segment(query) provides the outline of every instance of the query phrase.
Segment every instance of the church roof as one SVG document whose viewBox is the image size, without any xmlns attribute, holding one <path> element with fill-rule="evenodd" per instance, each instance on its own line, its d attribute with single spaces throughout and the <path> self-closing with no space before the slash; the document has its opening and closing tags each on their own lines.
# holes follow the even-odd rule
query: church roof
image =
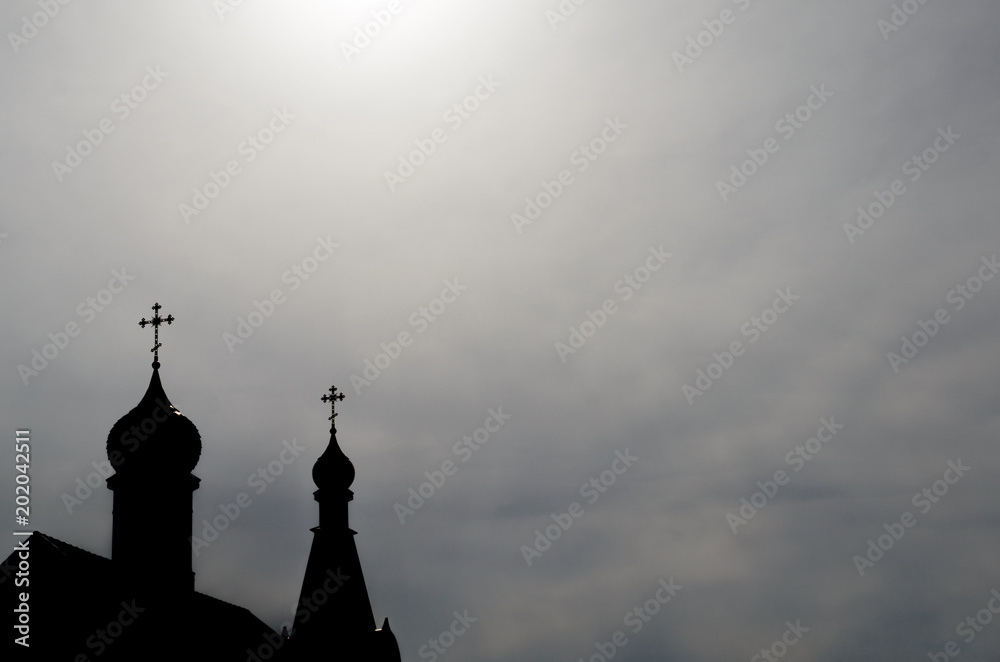
<svg viewBox="0 0 1000 662">
<path fill-rule="evenodd" d="M 92 654 L 99 641 L 92 635 L 116 620 L 124 605 L 136 604 L 135 597 L 121 587 L 116 567 L 112 560 L 90 552 L 35 530 L 27 540 L 30 556 L 32 619 L 31 646 L 33 654 L 46 653 L 45 659 L 75 659 L 77 654 Z M 135 634 L 135 639 L 124 635 L 102 651 L 101 660 L 138 659 L 156 660 L 161 652 L 171 655 L 162 659 L 208 660 L 246 660 L 246 648 L 256 648 L 269 637 L 279 637 L 272 629 L 247 609 L 196 591 L 180 613 L 173 606 L 147 602 L 138 597 L 139 616 L 134 619 L 138 625 L 126 628 L 125 635 Z M 17 569 L 18 555 L 16 550 L 3 562 L 0 574 L 0 592 L 12 601 L 19 590 L 11 579 Z M 145 636 L 150 632 L 177 632 L 173 641 L 152 637 L 158 651 L 143 651 Z M 131 657 L 140 652 L 142 657 Z"/>
<path fill-rule="evenodd" d="M 31 544 L 35 545 L 34 551 L 43 544 L 51 548 L 53 553 L 82 568 L 88 568 L 94 571 L 105 572 L 110 568 L 111 560 L 35 530 L 30 537 Z"/>
</svg>

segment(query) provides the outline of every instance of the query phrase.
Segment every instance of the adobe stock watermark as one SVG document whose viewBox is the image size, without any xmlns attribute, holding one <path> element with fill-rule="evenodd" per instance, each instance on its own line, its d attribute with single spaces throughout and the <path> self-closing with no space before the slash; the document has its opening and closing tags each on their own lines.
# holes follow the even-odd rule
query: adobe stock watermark
<svg viewBox="0 0 1000 662">
<path fill-rule="evenodd" d="M 273 315 L 278 307 L 287 301 L 286 289 L 276 286 L 268 295 L 261 300 L 254 299 L 252 303 L 253 309 L 245 316 L 237 316 L 236 321 L 235 333 L 223 332 L 222 338 L 230 353 L 234 353 L 237 347 L 247 341 L 263 323 Z M 318 237 L 312 252 L 301 260 L 293 264 L 281 275 L 281 282 L 289 287 L 288 292 L 295 292 L 313 275 L 317 272 L 321 264 L 327 261 L 341 245 L 331 240 L 331 234 L 325 237 Z"/>
<path fill-rule="evenodd" d="M 782 634 L 779 639 L 775 641 L 768 647 L 761 650 L 750 658 L 750 662 L 773 662 L 786 656 L 791 648 L 801 641 L 804 634 L 810 631 L 811 628 L 803 626 L 799 618 L 793 624 L 790 620 L 785 622 L 786 629 Z"/>
<path fill-rule="evenodd" d="M 117 127 L 112 118 L 105 117 L 98 121 L 96 128 L 82 130 L 84 139 L 75 144 L 66 146 L 65 161 L 53 160 L 51 165 L 58 183 L 62 183 L 65 176 L 73 172 Z M 111 112 L 117 115 L 119 121 L 123 121 L 148 97 L 148 93 L 158 88 L 164 79 L 171 74 L 161 71 L 160 65 L 146 67 L 145 74 L 139 83 L 115 99 L 110 105 Z"/>
<path fill-rule="evenodd" d="M 910 18 L 916 15 L 921 8 L 926 4 L 928 0 L 904 0 L 901 4 L 894 3 L 888 19 L 880 19 L 876 21 L 876 25 L 883 37 L 884 42 L 888 42 L 891 35 L 898 31 L 909 22 Z"/>
<path fill-rule="evenodd" d="M 532 566 L 533 559 L 540 558 L 562 534 L 570 529 L 576 519 L 581 518 L 585 513 L 581 503 L 573 501 L 563 513 L 551 513 L 552 524 L 547 525 L 544 529 L 534 529 L 535 537 L 532 545 L 522 545 L 520 550 L 528 567 Z M 615 451 L 615 458 L 609 468 L 582 485 L 579 490 L 580 496 L 587 499 L 588 505 L 594 505 L 617 481 L 618 477 L 624 474 L 639 458 L 630 454 L 629 449 Z"/>
<path fill-rule="evenodd" d="M 894 351 L 887 352 L 887 358 L 894 373 L 899 374 L 902 365 L 907 364 L 917 356 L 919 351 L 935 338 L 942 328 L 953 320 L 947 308 L 938 308 L 930 319 L 917 321 L 918 330 L 913 332 L 911 336 L 902 336 L 898 353 Z M 976 273 L 961 284 L 949 290 L 945 298 L 946 302 L 952 305 L 953 312 L 958 312 L 964 309 L 967 303 L 983 290 L 984 284 L 992 280 L 1000 271 L 1000 265 L 997 261 L 997 256 L 983 257 Z"/>
<path fill-rule="evenodd" d="M 451 459 L 444 460 L 438 469 L 424 472 L 427 481 L 420 483 L 417 488 L 409 488 L 405 505 L 399 502 L 394 503 L 393 509 L 402 525 L 408 516 L 413 516 L 439 491 L 443 488 L 448 478 L 456 474 L 460 465 L 465 463 L 491 439 L 491 435 L 498 432 L 511 415 L 503 412 L 502 406 L 488 409 L 488 414 L 483 424 L 468 435 L 464 436 L 452 446 L 452 452 L 458 459 L 458 463 Z"/>
<path fill-rule="evenodd" d="M 353 41 L 340 41 L 340 50 L 349 64 L 355 56 L 359 55 L 372 44 L 373 40 L 383 32 L 404 9 L 400 0 L 389 0 L 384 9 L 371 10 L 371 19 L 360 25 L 355 27 Z"/>
<path fill-rule="evenodd" d="M 843 226 L 848 242 L 853 245 L 858 237 L 867 233 L 873 226 L 908 190 L 902 179 L 896 179 L 891 182 L 886 190 L 876 190 L 873 194 L 874 200 L 865 207 L 861 206 L 857 208 L 858 217 L 854 223 L 845 223 Z M 915 184 L 939 160 L 941 155 L 946 152 L 961 138 L 961 134 L 954 133 L 950 124 L 946 129 L 938 128 L 937 134 L 932 143 L 919 155 L 915 155 L 902 164 L 902 174 L 907 175 L 910 182 Z"/>
<path fill-rule="evenodd" d="M 70 321 L 54 333 L 48 333 L 47 337 L 51 342 L 44 344 L 40 352 L 37 348 L 31 350 L 31 358 L 27 365 L 21 364 L 17 365 L 17 372 L 24 385 L 28 385 L 30 379 L 37 376 L 68 347 L 72 339 L 79 336 L 83 327 L 75 321 Z M 92 297 L 88 297 L 75 308 L 76 314 L 83 319 L 83 324 L 89 324 L 112 303 L 116 296 L 122 293 L 131 281 L 135 280 L 135 276 L 127 273 L 125 266 L 120 269 L 112 269 L 107 288 L 101 289 Z"/>
<path fill-rule="evenodd" d="M 626 627 L 630 628 L 633 635 L 638 634 L 684 587 L 675 583 L 672 576 L 668 580 L 660 579 L 653 595 L 643 603 L 636 606 L 625 614 L 623 620 Z M 577 662 L 610 662 L 630 641 L 624 630 L 619 630 L 612 634 L 608 641 L 598 641 L 593 646 L 598 650 L 587 658 L 580 657 Z"/>
<path fill-rule="evenodd" d="M 232 502 L 218 504 L 219 514 L 214 516 L 211 521 L 203 518 L 201 536 L 192 536 L 190 540 L 195 557 L 219 538 L 221 532 L 226 530 L 242 513 L 253 504 L 254 500 L 247 492 L 241 492 L 234 497 Z M 286 467 L 291 465 L 307 447 L 298 444 L 294 438 L 291 442 L 283 441 L 281 450 L 275 459 L 248 476 L 247 483 L 249 487 L 253 488 L 257 496 L 262 495 L 278 476 L 282 475 Z"/>
<path fill-rule="evenodd" d="M 221 23 L 224 22 L 227 14 L 234 12 L 239 7 L 243 5 L 244 0 L 213 0 L 212 7 L 215 11 Z"/>
<path fill-rule="evenodd" d="M 729 370 L 734 366 L 736 359 L 742 357 L 747 349 L 740 340 L 736 340 L 729 344 L 728 349 L 721 353 L 713 352 L 713 361 L 705 369 L 697 368 L 693 387 L 686 383 L 682 385 L 682 392 L 690 405 L 693 405 L 696 397 L 703 395 Z M 769 307 L 764 309 L 759 317 L 753 316 L 740 327 L 741 335 L 749 339 L 750 344 L 756 343 L 762 335 L 775 325 L 782 315 L 788 312 L 801 295 L 792 294 L 790 287 L 776 290 L 777 296 Z"/>
<path fill-rule="evenodd" d="M 772 500 L 776 497 L 780 488 L 791 483 L 791 477 L 783 468 L 775 471 L 772 478 L 757 482 L 758 491 L 753 492 L 749 497 L 741 497 L 737 514 L 727 512 L 726 520 L 735 536 L 738 532 L 738 527 L 744 526 Z M 821 418 L 819 427 L 815 435 L 788 452 L 785 457 L 785 463 L 797 473 L 805 467 L 807 462 L 814 458 L 822 449 L 826 443 L 832 440 L 845 425 L 836 423 L 834 415 L 828 418 Z"/>
<path fill-rule="evenodd" d="M 357 395 L 361 394 L 363 387 L 370 387 L 393 362 L 399 359 L 404 349 L 413 344 L 415 336 L 404 330 L 387 343 L 380 343 L 381 352 L 377 353 L 373 359 L 365 359 L 361 375 L 351 374 L 350 381 Z M 425 306 L 421 306 L 408 317 L 409 324 L 415 329 L 417 335 L 422 334 L 428 330 L 429 325 L 441 317 L 450 305 L 455 303 L 468 286 L 461 284 L 457 277 L 444 280 L 444 287 L 439 296 L 433 299 Z"/>
<path fill-rule="evenodd" d="M 300 597 L 293 608 L 293 612 L 301 625 L 306 624 L 351 578 L 338 566 L 337 571 L 327 568 L 322 585 L 307 596 Z M 286 642 L 286 637 L 274 633 L 266 632 L 261 636 L 262 642 L 256 648 L 246 648 L 247 662 L 265 662 L 273 658 Z M 290 620 L 281 624 L 281 631 L 294 634 L 294 622 Z"/>
<path fill-rule="evenodd" d="M 454 619 L 448 628 L 435 637 L 431 638 L 418 649 L 418 656 L 422 659 L 428 659 L 433 662 L 443 655 L 456 643 L 457 639 L 466 633 L 470 628 L 471 624 L 478 622 L 478 618 L 470 616 L 466 608 L 460 614 L 457 610 L 453 612 Z"/>
<path fill-rule="evenodd" d="M 32 624 L 32 602 L 30 589 L 31 573 L 31 560 L 30 537 L 21 537 L 14 546 L 11 554 L 3 563 L 3 578 L 0 583 L 5 582 L 9 577 L 14 576 L 14 586 L 23 590 L 17 592 L 15 588 L 10 588 L 15 606 L 12 611 L 13 628 L 16 636 L 12 638 L 14 644 L 29 648 Z"/>
<path fill-rule="evenodd" d="M 569 334 L 566 342 L 559 341 L 555 342 L 555 350 L 562 363 L 566 363 L 568 357 L 584 347 L 588 340 L 594 337 L 598 329 L 603 327 L 611 316 L 619 312 L 619 304 L 614 298 L 607 298 L 594 310 L 586 310 L 586 319 L 578 325 L 569 327 Z M 620 301 L 624 303 L 632 299 L 639 290 L 650 281 L 652 275 L 660 270 L 672 254 L 666 252 L 661 244 L 660 247 L 650 246 L 648 250 L 649 256 L 630 273 L 626 273 L 614 284 L 614 292 L 619 295 Z"/>
<path fill-rule="evenodd" d="M 13 551 L 18 552 L 17 556 L 12 556 L 0 563 L 0 586 L 13 576 L 16 586 L 19 580 L 23 586 L 25 581 L 30 582 L 30 551 L 29 538 L 24 538 L 14 546 Z M 29 619 L 29 623 L 25 623 L 20 634 L 30 639 L 30 607 L 26 604 L 24 612 L 28 614 L 25 618 Z M 30 648 L 30 643 L 26 638 L 22 645 Z M 29 602 L 27 599 L 21 602 Z"/>
<path fill-rule="evenodd" d="M 76 478 L 74 496 L 64 492 L 61 498 L 69 515 L 74 515 L 74 509 L 80 506 L 92 496 L 94 490 L 100 487 L 125 461 L 127 456 L 117 448 L 109 450 L 108 459 L 91 463 L 95 470 L 83 478 Z M 120 441 L 129 454 L 134 453 L 146 439 L 158 429 L 159 425 L 167 420 L 172 408 L 169 404 L 157 398 L 153 409 L 148 417 L 121 434 Z"/>
<path fill-rule="evenodd" d="M 674 51 L 672 56 L 679 73 L 684 74 L 684 68 L 691 65 L 704 54 L 706 50 L 712 47 L 725 31 L 726 27 L 735 23 L 739 15 L 732 10 L 727 8 L 721 11 L 718 18 L 703 19 L 702 24 L 705 29 L 687 38 L 687 47 L 682 51 Z M 732 0 L 741 11 L 745 11 L 752 5 L 752 0 Z"/>
<path fill-rule="evenodd" d="M 544 15 L 549 24 L 552 31 L 556 31 L 561 24 L 565 22 L 576 13 L 578 7 L 585 4 L 588 0 L 560 0 L 557 6 L 553 9 L 546 10 Z"/>
<path fill-rule="evenodd" d="M 300 597 L 300 601 L 296 605 L 296 616 L 299 620 L 300 625 L 304 625 L 329 601 L 329 597 L 338 592 L 351 578 L 339 566 L 335 571 L 327 567 L 323 584 L 306 597 Z M 295 634 L 294 622 L 286 622 L 282 624 L 282 628 L 287 630 L 290 634 Z M 263 659 L 268 659 L 262 651 L 258 651 Z"/>
<path fill-rule="evenodd" d="M 391 193 L 415 174 L 417 168 L 425 164 L 436 151 L 438 147 L 448 140 L 448 133 L 442 126 L 432 130 L 428 137 L 414 140 L 416 148 L 405 155 L 400 154 L 395 172 L 388 170 L 384 171 L 384 177 Z M 480 108 L 482 103 L 489 99 L 502 84 L 494 80 L 492 75 L 478 77 L 478 84 L 473 92 L 444 112 L 441 119 L 449 125 L 453 133 Z"/>
<path fill-rule="evenodd" d="M 868 546 L 863 556 L 857 553 L 852 558 L 859 575 L 863 577 L 868 569 L 873 568 L 877 562 L 903 538 L 907 530 L 917 523 L 915 515 L 907 510 L 898 519 L 891 524 L 884 523 L 882 528 L 886 531 L 875 539 L 868 539 Z M 941 478 L 934 481 L 930 487 L 925 487 L 914 495 L 911 500 L 914 507 L 918 508 L 921 514 L 925 515 L 949 492 L 951 487 L 959 482 L 972 467 L 962 464 L 961 457 L 954 461 L 950 460 L 946 463 L 946 468 Z"/>
<path fill-rule="evenodd" d="M 748 148 L 746 152 L 749 158 L 738 165 L 731 165 L 728 183 L 717 179 L 716 186 L 721 198 L 725 202 L 745 186 L 753 176 L 759 172 L 780 149 L 781 145 L 774 136 L 765 139 L 761 146 Z M 801 128 L 813 118 L 815 113 L 823 108 L 834 94 L 827 89 L 825 84 L 810 87 L 811 93 L 802 104 L 793 111 L 787 113 L 775 123 L 774 130 L 786 141 L 791 140 Z"/>
<path fill-rule="evenodd" d="M 193 187 L 190 205 L 185 202 L 178 204 L 179 213 L 186 224 L 190 224 L 190 218 L 201 214 L 243 171 L 240 161 L 234 158 L 227 161 L 224 166 L 217 171 L 209 171 L 207 182 L 201 188 Z M 275 140 L 276 136 L 284 131 L 295 117 L 284 107 L 280 110 L 274 107 L 271 117 L 265 126 L 239 143 L 236 149 L 238 154 L 244 156 L 244 164 L 252 163 Z"/>
<path fill-rule="evenodd" d="M 147 608 L 136 605 L 136 598 L 128 602 L 123 601 L 119 604 L 122 608 L 117 615 L 103 627 L 98 629 L 85 640 L 87 648 L 93 650 L 93 656 L 97 657 L 101 655 L 123 635 L 126 628 L 133 624 L 136 620 Z M 90 659 L 86 654 L 79 654 L 74 658 L 75 662 L 84 662 Z"/>
<path fill-rule="evenodd" d="M 62 6 L 68 5 L 71 0 L 38 0 L 37 4 L 42 9 L 29 16 L 22 16 L 19 32 L 8 31 L 7 36 L 15 55 L 19 53 L 20 49 L 38 34 L 40 30 L 49 24 L 50 20 L 60 13 Z"/>
<path fill-rule="evenodd" d="M 967 646 L 973 642 L 979 633 L 992 624 L 995 616 L 1000 614 L 1000 591 L 993 587 L 990 592 L 990 597 L 984 606 L 974 614 L 966 617 L 958 623 L 955 629 L 957 635 L 962 639 L 963 643 Z M 952 658 L 957 657 L 963 650 L 953 639 L 944 645 L 943 652 L 928 651 L 928 656 L 932 662 L 947 662 Z"/>
<path fill-rule="evenodd" d="M 514 212 L 509 216 L 518 235 L 523 233 L 525 228 L 531 225 L 571 186 L 577 181 L 571 169 L 563 169 L 550 181 L 543 181 L 541 186 L 542 190 L 533 197 L 525 197 L 525 206 L 521 213 Z M 623 123 L 619 115 L 612 120 L 609 116 L 605 121 L 605 125 L 599 133 L 586 144 L 581 144 L 578 149 L 572 152 L 569 157 L 570 166 L 575 166 L 578 174 L 587 170 L 591 164 L 607 151 L 610 145 L 617 141 L 629 126 Z"/>
</svg>

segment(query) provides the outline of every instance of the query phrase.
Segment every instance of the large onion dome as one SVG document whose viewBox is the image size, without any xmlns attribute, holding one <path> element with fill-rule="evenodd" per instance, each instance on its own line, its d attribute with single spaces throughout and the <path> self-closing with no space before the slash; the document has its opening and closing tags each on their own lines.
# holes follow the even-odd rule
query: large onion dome
<svg viewBox="0 0 1000 662">
<path fill-rule="evenodd" d="M 195 425 L 172 405 L 164 392 L 158 372 L 158 364 L 154 364 L 154 369 L 147 391 L 139 403 L 113 426 L 108 436 L 107 447 L 108 458 L 118 474 L 135 476 L 139 474 L 173 475 L 190 473 L 197 464 L 202 448 L 200 435 Z"/>
</svg>

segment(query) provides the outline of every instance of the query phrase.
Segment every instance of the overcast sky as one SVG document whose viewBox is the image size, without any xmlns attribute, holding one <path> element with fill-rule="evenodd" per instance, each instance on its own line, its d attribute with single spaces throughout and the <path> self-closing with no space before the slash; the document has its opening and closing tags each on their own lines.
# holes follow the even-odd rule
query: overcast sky
<svg viewBox="0 0 1000 662">
<path fill-rule="evenodd" d="M 18 0 L 0 8 L 2 97 L 0 272 L 3 435 L 32 430 L 32 528 L 109 557 L 112 495 L 94 473 L 112 424 L 139 401 L 149 381 L 152 332 L 137 325 L 157 300 L 177 320 L 160 334 L 163 388 L 203 435 L 194 517 L 196 535 L 242 492 L 253 502 L 194 559 L 198 590 L 248 608 L 276 629 L 291 618 L 318 516 L 310 468 L 328 442 L 328 409 L 318 398 L 334 383 L 347 394 L 338 421 L 341 444 L 358 469 L 351 515 L 377 621 L 389 616 L 405 660 L 574 661 L 613 651 L 616 661 L 751 659 L 763 649 L 800 661 L 925 659 L 951 645 L 963 661 L 995 661 L 1000 653 L 1000 625 L 988 606 L 1000 579 L 998 374 L 1000 154 L 1000 5 L 989 0 L 891 2 L 459 0 L 282 0 L 47 3 Z M 445 636 L 457 612 L 478 619 L 455 641 Z M 13 450 L 7 445 L 2 492 L 13 494 Z M 283 466 L 284 442 L 307 449 Z"/>
</svg>

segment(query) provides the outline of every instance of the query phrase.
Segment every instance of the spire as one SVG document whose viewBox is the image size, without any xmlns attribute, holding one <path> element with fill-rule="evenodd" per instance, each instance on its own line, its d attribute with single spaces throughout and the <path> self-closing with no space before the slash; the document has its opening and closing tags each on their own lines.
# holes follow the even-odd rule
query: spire
<svg viewBox="0 0 1000 662">
<path fill-rule="evenodd" d="M 159 325 L 173 322 L 173 316 L 161 317 L 156 303 L 152 320 L 142 319 L 139 326 L 154 325 L 153 371 L 147 388 L 139 403 L 117 421 L 108 435 L 107 446 L 108 458 L 116 473 L 107 479 L 107 485 L 114 493 L 114 515 L 112 535 L 112 558 L 123 580 L 136 592 L 182 597 L 194 591 L 191 542 L 193 491 L 199 487 L 199 479 L 192 474 L 202 451 L 201 437 L 195 425 L 172 404 L 164 391 L 158 370 Z"/>
<path fill-rule="evenodd" d="M 153 325 L 154 329 L 154 346 L 150 351 L 154 352 L 153 372 L 147 389 L 139 404 L 117 422 L 110 432 L 107 443 L 107 449 L 109 460 L 119 473 L 144 468 L 149 473 L 161 474 L 168 473 L 187 474 L 193 470 L 200 456 L 202 447 L 200 435 L 192 422 L 181 414 L 170 402 L 164 391 L 159 374 L 158 349 L 162 346 L 158 338 L 158 328 L 163 323 L 171 324 L 174 319 L 172 315 L 161 317 L 159 313 L 162 306 L 156 302 L 152 308 L 155 313 L 151 320 L 141 319 L 139 326 Z"/>
<path fill-rule="evenodd" d="M 319 506 L 319 526 L 312 528 L 314 536 L 290 640 L 301 659 L 327 658 L 331 653 L 364 653 L 350 656 L 380 662 L 398 660 L 398 645 L 394 657 L 371 656 L 376 626 L 354 537 L 357 533 L 350 528 L 348 508 L 354 496 L 350 488 L 355 478 L 355 467 L 339 446 L 335 421 L 337 415 L 336 404 L 345 398 L 334 386 L 320 400 L 331 405 L 330 443 L 313 467 L 313 478 L 318 488 L 313 495 Z M 388 646 L 394 642 L 390 631 L 381 635 Z"/>
</svg>

